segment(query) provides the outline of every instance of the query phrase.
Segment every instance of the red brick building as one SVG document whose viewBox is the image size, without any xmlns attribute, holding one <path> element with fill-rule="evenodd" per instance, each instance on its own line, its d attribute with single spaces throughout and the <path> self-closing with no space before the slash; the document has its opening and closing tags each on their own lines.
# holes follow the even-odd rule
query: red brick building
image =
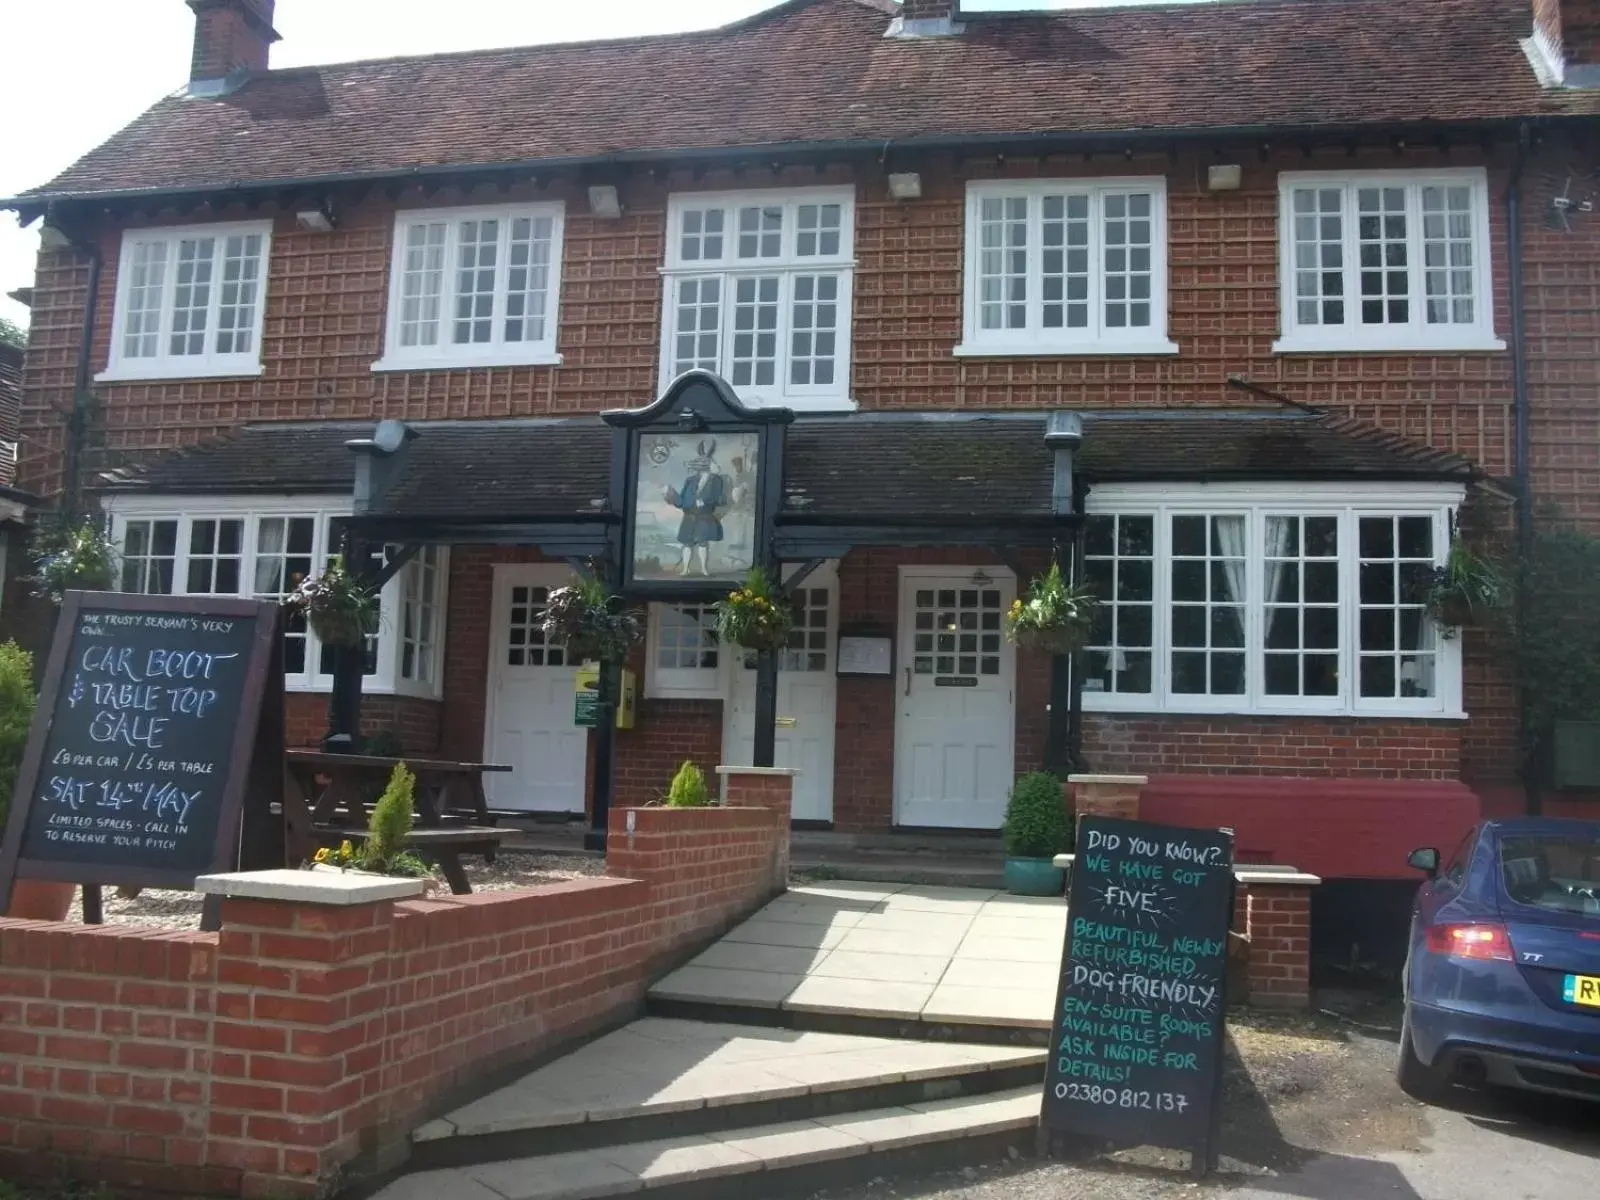
<svg viewBox="0 0 1600 1200">
<path fill-rule="evenodd" d="M 962 14 L 947 0 L 795 0 L 715 32 L 271 71 L 273 0 L 189 0 L 198 17 L 193 81 L 58 178 L 8 204 L 58 231 L 40 261 L 23 395 L 21 485 L 46 496 L 81 491 L 108 512 L 130 590 L 280 595 L 331 552 L 343 520 L 428 522 L 438 536 L 388 584 L 365 685 L 368 730 L 393 729 L 410 750 L 513 762 L 491 800 L 510 810 L 582 812 L 589 736 L 572 725 L 573 664 L 538 631 L 540 601 L 571 573 L 563 557 L 515 535 L 528 521 L 608 522 L 609 409 L 642 407 L 691 367 L 721 373 L 747 405 L 791 407 L 780 524 L 851 531 L 797 589 L 804 618 L 779 673 L 779 761 L 800 766 L 795 816 L 846 830 L 997 827 L 1013 775 L 1074 752 L 1093 771 L 1149 774 L 1146 815 L 1235 825 L 1242 855 L 1348 878 L 1401 877 L 1410 845 L 1450 839 L 1487 804 L 1520 806 L 1518 694 L 1482 637 L 1434 628 L 1405 585 L 1447 555 L 1455 513 L 1470 494 L 1508 526 L 1517 504 L 1550 503 L 1600 529 L 1600 215 L 1592 215 L 1600 73 L 1596 0 L 1288 0 L 1002 15 Z M 651 604 L 636 728 L 618 734 L 618 800 L 653 800 L 680 760 L 735 761 L 750 753 L 754 671 L 710 638 L 703 606 Z M 1044 530 L 1079 527 L 1086 573 L 1107 603 L 1083 667 L 1081 715 L 1051 724 L 1051 662 L 1005 643 L 998 615 L 1049 556 Z M 286 653 L 292 735 L 311 743 L 324 731 L 330 660 L 301 629 Z M 351 442 L 391 417 L 416 431 L 394 472 L 358 498 Z M 1082 429 L 1064 498 L 1051 425 Z M 726 446 L 698 451 L 728 479 L 749 467 Z M 80 383 L 95 397 L 78 433 L 63 418 Z M 911 530 L 895 545 L 872 542 L 867 527 Z"/>
</svg>

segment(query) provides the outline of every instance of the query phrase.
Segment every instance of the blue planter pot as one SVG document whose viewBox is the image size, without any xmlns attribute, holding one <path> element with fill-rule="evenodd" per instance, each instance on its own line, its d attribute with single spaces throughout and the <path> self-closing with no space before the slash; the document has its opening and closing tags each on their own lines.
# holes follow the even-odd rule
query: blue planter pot
<svg viewBox="0 0 1600 1200">
<path fill-rule="evenodd" d="M 1063 869 L 1055 867 L 1050 859 L 1006 858 L 1004 870 L 1004 882 L 1007 891 L 1015 895 L 1038 896 L 1058 896 L 1064 894 L 1065 882 L 1065 873 Z"/>
</svg>

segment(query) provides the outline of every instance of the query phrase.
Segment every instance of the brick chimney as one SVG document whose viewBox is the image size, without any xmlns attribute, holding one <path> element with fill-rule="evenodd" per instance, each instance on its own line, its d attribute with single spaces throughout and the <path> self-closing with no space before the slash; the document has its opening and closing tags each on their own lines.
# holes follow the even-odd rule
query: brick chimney
<svg viewBox="0 0 1600 1200">
<path fill-rule="evenodd" d="M 263 72 L 268 69 L 270 46 L 281 38 L 272 25 L 276 0 L 186 0 L 197 16 L 191 71 L 191 84 L 219 84 L 237 72 Z"/>
<path fill-rule="evenodd" d="M 1570 68 L 1593 68 L 1600 64 L 1600 0 L 1532 0 L 1535 36 L 1567 82 L 1581 86 L 1594 86 L 1592 71 L 1580 71 L 1580 75 L 1591 77 L 1582 81 L 1571 79 Z"/>
</svg>

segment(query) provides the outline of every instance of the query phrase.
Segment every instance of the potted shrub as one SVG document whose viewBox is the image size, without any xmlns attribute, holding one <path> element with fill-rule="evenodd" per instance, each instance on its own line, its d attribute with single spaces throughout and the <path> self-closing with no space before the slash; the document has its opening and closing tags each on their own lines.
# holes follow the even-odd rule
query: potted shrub
<svg viewBox="0 0 1600 1200">
<path fill-rule="evenodd" d="M 29 552 L 35 568 L 34 581 L 37 595 L 49 598 L 59 606 L 68 590 L 104 591 L 114 587 L 117 561 L 115 549 L 96 520 L 87 518 L 77 523 L 59 519 L 42 524 L 33 537 Z"/>
<path fill-rule="evenodd" d="M 764 568 L 756 567 L 749 572 L 744 586 L 732 592 L 715 606 L 718 638 L 724 643 L 758 651 L 777 650 L 784 648 L 794 623 L 794 612 L 790 601 L 774 583 Z"/>
<path fill-rule="evenodd" d="M 32 656 L 12 641 L 0 645 L 0 835 L 4 832 L 9 816 L 13 793 L 36 704 L 32 670 Z M 10 904 L 3 915 L 38 920 L 63 921 L 71 906 L 75 885 L 51 881 L 15 880 Z"/>
<path fill-rule="evenodd" d="M 549 594 L 543 620 L 543 629 L 547 639 L 565 643 L 569 661 L 623 662 L 640 637 L 641 630 L 637 614 L 625 606 L 621 597 L 609 594 L 599 579 L 592 576 L 580 579 Z"/>
<path fill-rule="evenodd" d="M 1049 772 L 1034 772 L 1016 780 L 1008 803 L 1003 832 L 1006 855 L 1004 874 L 1006 889 L 1014 894 L 1043 896 L 1063 894 L 1066 872 L 1054 865 L 1052 858 L 1071 849 L 1073 838 L 1072 824 L 1063 799 L 1060 780 Z"/>
<path fill-rule="evenodd" d="M 1022 648 L 1043 651 L 1054 655 L 1071 653 L 1084 645 L 1089 637 L 1095 610 L 1095 597 L 1086 588 L 1066 582 L 1058 563 L 1053 563 L 1048 571 L 1032 580 L 1028 587 L 1026 596 L 1015 600 L 1005 618 L 1005 629 L 1008 639 Z"/>
<path fill-rule="evenodd" d="M 703 771 L 690 761 L 685 761 L 675 774 L 664 801 L 665 807 L 685 808 L 709 807 L 711 801 Z"/>
<path fill-rule="evenodd" d="M 397 763 L 383 794 L 374 806 L 369 818 L 367 835 L 358 847 L 346 839 L 338 848 L 319 848 L 314 857 L 314 865 L 339 870 L 355 870 L 382 875 L 421 878 L 432 887 L 437 883 L 432 870 L 415 851 L 407 849 L 405 843 L 414 826 L 415 776 L 404 763 Z"/>
<path fill-rule="evenodd" d="M 379 609 L 378 597 L 368 584 L 348 568 L 342 555 L 335 555 L 322 574 L 302 580 L 287 602 L 304 613 L 308 623 L 320 641 L 327 646 L 352 648 L 362 646 L 368 636 L 376 632 Z"/>
<path fill-rule="evenodd" d="M 1475 551 L 1463 541 L 1458 539 L 1452 542 L 1445 565 L 1435 568 L 1423 579 L 1420 598 L 1431 618 L 1439 624 L 1443 637 L 1450 638 L 1460 627 L 1481 627 L 1506 606 L 1509 589 L 1498 565 Z"/>
</svg>

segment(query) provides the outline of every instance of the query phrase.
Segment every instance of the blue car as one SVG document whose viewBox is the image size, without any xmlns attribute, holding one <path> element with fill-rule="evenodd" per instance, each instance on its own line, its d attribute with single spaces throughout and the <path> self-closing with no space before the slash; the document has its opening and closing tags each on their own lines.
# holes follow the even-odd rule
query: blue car
<svg viewBox="0 0 1600 1200">
<path fill-rule="evenodd" d="M 1428 875 L 1416 898 L 1404 982 L 1404 1014 L 1397 1075 L 1401 1088 L 1417 1099 L 1437 1100 L 1453 1085 L 1498 1085 L 1600 1101 L 1600 822 L 1523 818 L 1478 824 L 1442 868 L 1438 849 L 1414 850 L 1408 862 Z"/>
</svg>

